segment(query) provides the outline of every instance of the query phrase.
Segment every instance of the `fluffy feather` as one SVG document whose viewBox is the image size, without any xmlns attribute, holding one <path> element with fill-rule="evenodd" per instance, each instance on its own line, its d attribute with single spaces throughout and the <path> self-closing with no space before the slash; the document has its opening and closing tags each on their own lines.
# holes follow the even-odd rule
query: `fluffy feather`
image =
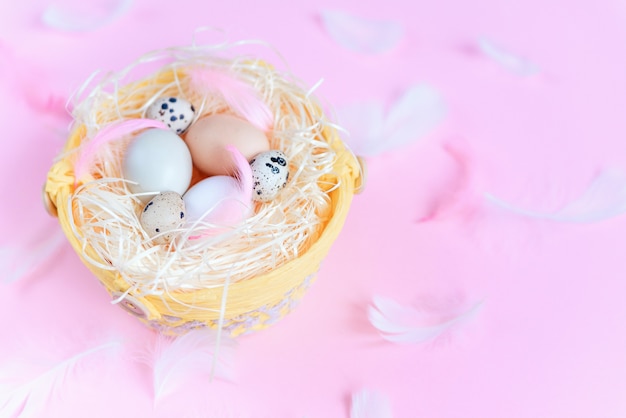
<svg viewBox="0 0 626 418">
<path fill-rule="evenodd" d="M 273 113 L 268 105 L 260 98 L 259 94 L 253 87 L 225 71 L 225 70 L 202 66 L 198 66 L 190 69 L 188 73 L 190 88 L 206 96 L 218 96 L 222 98 L 235 114 L 245 119 L 258 128 L 265 131 L 269 130 L 273 125 Z"/>
<path fill-rule="evenodd" d="M 75 173 L 75 178 L 78 180 L 87 173 L 91 165 L 96 154 L 102 145 L 112 141 L 118 140 L 136 131 L 149 128 L 169 129 L 163 122 L 157 120 L 137 118 L 138 119 L 130 119 L 112 123 L 99 130 L 95 136 L 83 146 L 74 167 Z"/>
<path fill-rule="evenodd" d="M 5 416 L 36 417 L 43 416 L 49 399 L 66 383 L 85 359 L 98 354 L 116 349 L 122 345 L 117 341 L 112 341 L 90 348 L 75 355 L 36 375 L 29 380 L 16 383 L 15 380 L 24 375 L 24 370 L 13 362 L 7 362 L 0 370 L 0 415 Z"/>
<path fill-rule="evenodd" d="M 218 332 L 210 329 L 200 329 L 191 331 L 177 338 L 173 338 L 162 335 L 157 335 L 152 355 L 153 385 L 155 400 L 172 392 L 198 375 L 214 376 L 224 379 L 232 379 L 235 341 L 222 335 L 218 342 Z"/>
<path fill-rule="evenodd" d="M 379 332 L 382 337 L 390 342 L 401 343 L 420 343 L 435 339 L 444 333 L 473 317 L 482 305 L 482 303 L 478 303 L 468 310 L 444 322 L 433 325 L 426 325 L 429 315 L 414 308 L 402 305 L 391 299 L 375 296 L 373 300 L 373 305 L 369 307 L 368 314 L 370 322 Z"/>
<path fill-rule="evenodd" d="M 0 271 L 3 273 L 0 282 L 11 283 L 29 276 L 35 273 L 57 254 L 64 246 L 67 242 L 62 230 L 56 222 L 44 228 L 37 229 L 34 234 L 22 243 L 12 246 L 5 245 L 0 247 Z"/>
<path fill-rule="evenodd" d="M 524 58 L 518 56 L 510 52 L 503 49 L 487 39 L 483 38 L 478 40 L 477 45 L 479 49 L 483 54 L 510 71 L 522 76 L 528 76 L 533 75 L 539 72 L 539 68 L 533 63 Z"/>
<path fill-rule="evenodd" d="M 405 92 L 391 107 L 386 115 L 381 102 L 361 102 L 339 108 L 338 115 L 339 122 L 350 134 L 346 141 L 357 155 L 373 156 L 402 147 L 422 138 L 429 133 L 444 120 L 446 113 L 446 106 L 439 92 L 432 86 L 425 84 L 417 84 L 408 88 Z"/>
<path fill-rule="evenodd" d="M 370 20 L 354 16 L 344 12 L 326 10 L 321 13 L 322 22 L 326 30 L 336 42 L 346 48 L 360 53 L 373 54 L 378 54 L 390 51 L 398 44 L 405 34 L 404 26 L 399 22 L 395 21 L 390 21 Z"/>
<path fill-rule="evenodd" d="M 69 32 L 80 32 L 94 30 L 110 23 L 124 14 L 129 10 L 133 2 L 132 0 L 95 0 L 87 2 L 79 0 L 56 0 L 49 2 L 41 17 L 42 23 L 46 26 L 52 29 Z"/>
<path fill-rule="evenodd" d="M 29 85 L 24 87 L 24 97 L 28 105 L 32 109 L 42 114 L 49 115 L 67 122 L 71 122 L 71 113 L 70 104 L 68 104 L 68 99 L 64 96 L 51 91 L 46 91 L 38 86 L 34 86 L 31 84 L 27 84 Z"/>
<path fill-rule="evenodd" d="M 0 43 L 0 75 L 9 89 L 10 93 L 22 99 L 30 109 L 38 113 L 38 116 L 47 115 L 57 119 L 65 125 L 71 121 L 71 106 L 59 82 L 51 77 L 50 71 L 43 68 L 37 63 L 23 57 L 7 46 Z"/>
<path fill-rule="evenodd" d="M 388 397 L 380 393 L 365 390 L 353 394 L 350 418 L 392 418 L 392 413 L 391 406 Z"/>
<path fill-rule="evenodd" d="M 621 170 L 606 169 L 596 176 L 584 193 L 578 198 L 572 201 L 556 212 L 546 213 L 521 208 L 506 202 L 488 193 L 484 193 L 484 198 L 492 204 L 514 213 L 532 218 L 543 219 L 558 222 L 580 223 L 597 222 L 609 219 L 626 213 L 626 176 Z"/>
</svg>

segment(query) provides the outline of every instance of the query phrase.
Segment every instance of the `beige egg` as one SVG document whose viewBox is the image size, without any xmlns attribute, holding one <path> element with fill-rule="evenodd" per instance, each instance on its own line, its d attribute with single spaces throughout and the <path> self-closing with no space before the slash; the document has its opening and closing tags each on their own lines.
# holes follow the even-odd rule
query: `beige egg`
<svg viewBox="0 0 626 418">
<path fill-rule="evenodd" d="M 188 129 L 184 139 L 190 151 L 194 165 L 201 171 L 207 175 L 232 175 L 236 170 L 230 152 L 226 149 L 227 145 L 234 145 L 249 162 L 257 154 L 270 150 L 269 140 L 264 132 L 248 122 L 235 116 L 223 114 L 216 114 L 201 118 Z"/>
<path fill-rule="evenodd" d="M 185 221 L 185 205 L 182 196 L 176 192 L 168 191 L 155 196 L 151 201 L 147 203 L 142 212 L 140 218 L 140 223 L 145 231 L 153 240 L 157 244 L 165 244 L 171 241 L 174 236 L 174 231 L 182 227 Z"/>
</svg>

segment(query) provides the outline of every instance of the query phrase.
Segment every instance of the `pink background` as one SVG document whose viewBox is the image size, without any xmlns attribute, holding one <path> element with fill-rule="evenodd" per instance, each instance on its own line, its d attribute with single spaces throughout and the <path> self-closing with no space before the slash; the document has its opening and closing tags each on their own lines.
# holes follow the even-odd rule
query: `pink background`
<svg viewBox="0 0 626 418">
<path fill-rule="evenodd" d="M 57 228 L 56 222 L 42 210 L 40 190 L 47 171 L 63 143 L 69 120 L 58 107 L 95 69 L 119 70 L 149 50 L 190 43 L 194 27 L 211 26 L 223 29 L 230 40 L 257 39 L 269 42 L 285 57 L 293 72 L 309 86 L 324 78 L 317 93 L 336 108 L 358 101 L 377 100 L 389 106 L 410 84 L 427 83 L 439 90 L 447 107 L 446 118 L 431 133 L 402 148 L 369 157 L 369 181 L 365 193 L 356 196 L 347 222 L 313 286 L 297 310 L 268 330 L 239 339 L 234 381 L 192 379 L 180 390 L 153 403 L 149 369 L 135 360 L 135 353 L 151 344 L 155 335 L 116 306 L 66 243 L 34 272 L 13 283 L 0 283 L 1 371 L 24 362 L 40 369 L 108 338 L 122 338 L 125 344 L 117 357 L 94 360 L 70 375 L 49 397 L 46 416 L 142 417 L 146 416 L 273 417 L 349 417 L 351 395 L 365 388 L 386 395 L 396 417 L 626 417 L 626 233 L 626 216 L 614 216 L 597 222 L 571 223 L 535 219 L 490 206 L 480 195 L 486 193 L 535 212 L 552 213 L 582 195 L 597 174 L 605 169 L 626 170 L 626 3 L 619 1 L 512 0 L 432 1 L 253 1 L 135 0 L 123 14 L 95 29 L 68 33 L 43 26 L 40 17 L 51 1 L 3 2 L 0 8 L 1 175 L 2 181 L 1 243 L 6 274 L 33 251 L 42 235 Z M 474 318 L 425 344 L 396 344 L 383 340 L 367 320 L 367 309 L 376 294 L 412 307 L 483 304 Z M 377 55 L 345 49 L 325 29 L 319 14 L 325 10 L 340 10 L 360 18 L 390 21 L 405 27 L 404 35 L 396 47 Z M 526 76 L 484 54 L 476 44 L 483 38 L 536 65 L 538 72 Z"/>
</svg>

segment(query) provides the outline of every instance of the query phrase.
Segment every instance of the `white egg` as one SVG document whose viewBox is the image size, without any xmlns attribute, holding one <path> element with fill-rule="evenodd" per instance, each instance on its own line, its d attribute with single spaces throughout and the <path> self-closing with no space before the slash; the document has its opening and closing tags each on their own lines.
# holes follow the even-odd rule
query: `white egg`
<svg viewBox="0 0 626 418">
<path fill-rule="evenodd" d="M 213 176 L 204 179 L 193 186 L 185 193 L 183 197 L 187 211 L 187 223 L 199 220 L 216 225 L 223 226 L 234 226 L 241 222 L 250 214 L 252 206 L 250 201 L 246 201 L 246 198 L 242 192 L 238 182 L 235 178 L 228 176 Z"/>
<path fill-rule="evenodd" d="M 278 150 L 272 150 L 258 154 L 250 163 L 252 172 L 254 193 L 252 198 L 257 201 L 268 201 L 274 199 L 278 194 L 280 190 L 286 186 L 289 176 L 288 162 L 284 153 Z"/>
<path fill-rule="evenodd" d="M 193 120 L 195 112 L 194 106 L 188 101 L 182 98 L 176 97 L 162 97 L 151 104 L 146 111 L 147 118 L 161 121 L 167 125 L 174 133 L 181 134 L 189 127 Z"/>
<path fill-rule="evenodd" d="M 185 205 L 181 195 L 175 192 L 168 191 L 155 196 L 144 208 L 140 217 L 140 223 L 147 234 L 158 244 L 164 244 L 172 240 L 175 230 L 181 228 L 185 222 Z"/>
<path fill-rule="evenodd" d="M 129 189 L 134 193 L 174 191 L 181 195 L 186 191 L 189 186 L 192 175 L 192 160 L 188 147 L 182 139 L 171 131 L 160 129 L 149 129 L 141 133 L 131 141 L 125 153 L 122 168 L 124 178 L 138 184 L 129 184 Z"/>
</svg>

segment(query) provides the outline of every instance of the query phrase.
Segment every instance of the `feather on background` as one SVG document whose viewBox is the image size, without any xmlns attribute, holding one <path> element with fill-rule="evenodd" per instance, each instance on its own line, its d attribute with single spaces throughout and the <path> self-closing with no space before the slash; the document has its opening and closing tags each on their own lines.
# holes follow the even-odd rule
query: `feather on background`
<svg viewBox="0 0 626 418">
<path fill-rule="evenodd" d="M 507 202 L 489 193 L 484 194 L 485 199 L 490 203 L 498 207 L 515 214 L 531 218 L 548 220 L 556 222 L 579 223 L 600 222 L 626 213 L 626 175 L 623 171 L 616 169 L 605 169 L 598 174 L 579 197 L 566 204 L 560 209 L 554 212 L 541 212 L 530 209 L 526 209 Z"/>
<path fill-rule="evenodd" d="M 531 76 L 541 72 L 538 66 L 527 59 L 519 56 L 499 46 L 492 41 L 486 38 L 480 38 L 477 42 L 478 49 L 487 57 L 491 59 L 496 63 L 500 65 L 504 68 L 520 76 Z"/>
<path fill-rule="evenodd" d="M 109 341 L 82 351 L 46 369 L 31 373 L 32 366 L 25 363 L 12 362 L 3 364 L 0 368 L 0 415 L 5 416 L 36 417 L 43 416 L 48 407 L 48 403 L 65 385 L 69 385 L 71 380 L 81 380 L 78 376 L 78 368 L 91 357 L 109 354 L 113 351 L 119 349 L 122 344 L 118 341 Z M 25 375 L 32 375 L 27 380 L 23 380 Z"/>
<path fill-rule="evenodd" d="M 82 32 L 94 30 L 111 23 L 123 15 L 128 12 L 133 3 L 133 0 L 96 0 L 88 2 L 84 2 L 76 0 L 56 0 L 49 2 L 41 15 L 41 22 L 48 28 L 66 32 Z"/>
<path fill-rule="evenodd" d="M 350 418 L 392 418 L 391 404 L 387 396 L 381 393 L 364 389 L 352 395 L 352 402 L 350 414 Z"/>
<path fill-rule="evenodd" d="M 412 307 L 402 305 L 392 299 L 375 296 L 373 302 L 368 311 L 368 316 L 371 323 L 385 340 L 396 343 L 420 343 L 431 341 L 465 322 L 473 317 L 482 305 L 482 303 L 476 304 L 467 310 L 443 321 L 432 324 L 433 317 L 442 316 L 422 311 Z"/>
<path fill-rule="evenodd" d="M 165 336 L 160 334 L 156 336 L 153 347 L 143 354 L 141 359 L 152 367 L 153 388 L 155 401 L 182 388 L 188 383 L 199 376 L 203 376 L 208 386 L 213 376 L 223 379 L 230 380 L 234 377 L 234 354 L 236 345 L 233 339 L 221 335 L 218 341 L 218 331 L 208 330 L 194 330 L 182 336 L 175 338 Z"/>
<path fill-rule="evenodd" d="M 68 247 L 65 235 L 57 223 L 52 220 L 48 220 L 48 223 L 40 228 L 36 228 L 28 235 L 19 242 L 6 243 L 0 246 L 0 270 L 2 275 L 0 281 L 8 284 L 23 279 L 27 278 L 41 271 L 59 252 Z"/>
<path fill-rule="evenodd" d="M 403 26 L 400 22 L 391 20 L 386 21 L 382 20 L 375 20 L 358 17 L 345 12 L 333 10 L 324 10 L 321 14 L 323 24 L 326 30 L 335 41 L 342 46 L 350 50 L 361 53 L 370 54 L 379 54 L 387 52 L 391 50 L 401 41 L 405 31 Z"/>
<path fill-rule="evenodd" d="M 357 155 L 374 156 L 399 149 L 423 138 L 444 121 L 446 114 L 446 107 L 442 97 L 436 88 L 427 84 L 415 84 L 406 89 L 400 98 L 392 104 L 388 112 L 385 112 L 383 103 L 379 101 L 360 102 L 342 106 L 337 111 L 339 123 L 349 132 L 346 141 Z"/>
</svg>

